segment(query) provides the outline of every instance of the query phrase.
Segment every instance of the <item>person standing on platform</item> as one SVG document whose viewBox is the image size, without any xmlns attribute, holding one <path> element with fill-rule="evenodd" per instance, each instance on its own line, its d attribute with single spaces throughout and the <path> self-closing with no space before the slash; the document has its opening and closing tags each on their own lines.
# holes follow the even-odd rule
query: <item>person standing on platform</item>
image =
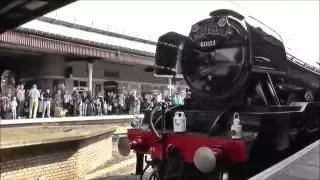
<svg viewBox="0 0 320 180">
<path fill-rule="evenodd" d="M 47 88 L 43 95 L 44 105 L 43 111 L 42 114 L 42 118 L 46 117 L 45 116 L 45 112 L 47 111 L 47 117 L 50 118 L 51 116 L 50 117 L 51 107 L 51 98 L 52 100 L 50 90 L 51 89 Z"/>
<path fill-rule="evenodd" d="M 96 102 L 97 110 L 97 115 L 100 115 L 98 116 L 102 115 L 102 105 L 100 99 L 101 98 L 97 98 Z"/>
<path fill-rule="evenodd" d="M 135 109 L 136 101 L 135 103 L 136 99 L 136 91 L 133 91 L 131 95 L 130 95 L 128 100 L 129 110 L 129 114 L 132 115 L 135 113 Z"/>
<path fill-rule="evenodd" d="M 62 96 L 60 88 L 59 90 L 58 88 L 57 92 L 54 97 L 54 117 L 59 117 L 60 112 L 63 110 L 62 105 Z"/>
<path fill-rule="evenodd" d="M 83 99 L 78 99 L 78 106 L 79 116 L 83 116 L 83 104 L 84 104 L 82 100 Z"/>
<path fill-rule="evenodd" d="M 38 113 L 37 117 L 41 117 L 42 115 L 42 114 L 44 107 L 44 102 L 43 97 L 44 91 L 42 90 L 40 90 L 40 97 L 38 103 Z"/>
<path fill-rule="evenodd" d="M 122 114 L 123 114 L 123 112 L 125 108 L 125 97 L 123 93 L 120 93 L 119 98 L 119 113 Z"/>
<path fill-rule="evenodd" d="M 113 114 L 119 114 L 119 100 L 116 93 L 114 93 L 113 96 L 112 100 L 113 108 Z"/>
<path fill-rule="evenodd" d="M 111 112 L 112 110 L 113 100 L 113 96 L 112 92 L 108 92 L 107 95 L 107 101 L 106 99 L 108 106 L 108 114 L 109 114 L 113 113 Z"/>
<path fill-rule="evenodd" d="M 16 100 L 16 97 L 13 97 L 13 101 L 12 99 L 10 106 L 11 106 L 12 115 L 13 117 L 11 118 L 16 119 L 17 115 L 17 111 L 16 111 L 18 104 Z"/>
<path fill-rule="evenodd" d="M 158 92 L 158 94 L 156 96 L 156 103 L 161 103 L 163 101 L 162 97 L 162 93 Z"/>
<path fill-rule="evenodd" d="M 25 98 L 25 91 L 24 86 L 22 83 L 19 87 L 18 85 L 17 92 L 16 96 L 18 105 L 17 110 L 17 114 L 19 120 L 22 116 L 23 117 L 24 112 Z"/>
<path fill-rule="evenodd" d="M 3 116 L 2 115 L 2 108 L 3 104 L 1 103 L 3 103 L 2 99 L 2 95 L 0 91 L 0 120 L 1 120 Z"/>
<path fill-rule="evenodd" d="M 29 98 L 30 96 L 29 105 L 29 118 L 36 118 L 38 106 L 38 99 L 39 101 L 40 93 L 38 89 L 37 90 L 37 86 L 38 85 L 34 84 L 32 89 L 29 92 Z"/>
<path fill-rule="evenodd" d="M 181 94 L 178 94 L 177 97 L 178 103 L 179 105 L 183 105 L 184 103 L 183 99 Z"/>
<path fill-rule="evenodd" d="M 90 116 L 94 116 L 96 111 L 95 102 L 95 100 L 91 92 L 89 92 L 88 99 L 89 99 L 88 108 L 88 115 Z"/>
<path fill-rule="evenodd" d="M 71 104 L 72 100 L 72 96 L 67 92 L 69 91 L 65 91 L 64 95 L 63 96 L 64 105 L 64 109 L 67 109 L 68 111 L 68 115 L 72 115 L 71 114 L 72 105 L 71 107 L 72 102 Z"/>
<path fill-rule="evenodd" d="M 56 108 L 57 107 L 62 107 L 62 99 L 61 90 L 58 90 L 57 93 L 56 92 L 54 99 Z"/>
<path fill-rule="evenodd" d="M 74 91 L 72 95 L 72 104 L 73 102 L 72 110 L 73 116 L 77 116 L 80 115 L 79 112 L 79 107 L 81 99 L 79 94 L 78 91 Z"/>
<path fill-rule="evenodd" d="M 103 101 L 103 109 L 102 112 L 103 110 L 102 114 L 104 115 L 107 115 L 108 113 L 108 105 L 106 101 Z"/>
<path fill-rule="evenodd" d="M 135 109 L 134 114 L 139 114 L 140 113 L 141 103 L 142 99 L 141 101 L 141 95 L 139 94 L 136 95 L 135 104 Z"/>
<path fill-rule="evenodd" d="M 177 93 L 175 93 L 172 99 L 172 105 L 175 106 L 179 105 L 179 102 L 178 98 Z"/>
<path fill-rule="evenodd" d="M 12 117 L 8 117 L 8 112 L 10 107 L 9 98 L 7 97 L 2 97 L 1 100 L 2 104 L 1 102 L 1 111 L 2 109 L 1 116 L 5 119 L 9 119 Z"/>
<path fill-rule="evenodd" d="M 86 92 L 83 93 L 82 104 L 82 116 L 87 116 L 87 112 L 89 101 L 90 103 L 88 96 Z"/>
</svg>

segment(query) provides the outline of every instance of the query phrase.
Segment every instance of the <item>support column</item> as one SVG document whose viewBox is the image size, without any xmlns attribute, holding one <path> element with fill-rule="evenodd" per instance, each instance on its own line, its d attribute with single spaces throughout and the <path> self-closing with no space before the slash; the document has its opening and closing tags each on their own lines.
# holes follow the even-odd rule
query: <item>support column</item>
<svg viewBox="0 0 320 180">
<path fill-rule="evenodd" d="M 93 62 L 92 61 L 88 61 L 88 90 L 91 91 L 92 94 L 92 80 L 93 66 Z"/>
<path fill-rule="evenodd" d="M 169 94 L 170 98 L 172 95 L 172 88 L 173 90 L 172 83 L 172 78 L 170 77 L 169 76 L 168 81 Z"/>
</svg>

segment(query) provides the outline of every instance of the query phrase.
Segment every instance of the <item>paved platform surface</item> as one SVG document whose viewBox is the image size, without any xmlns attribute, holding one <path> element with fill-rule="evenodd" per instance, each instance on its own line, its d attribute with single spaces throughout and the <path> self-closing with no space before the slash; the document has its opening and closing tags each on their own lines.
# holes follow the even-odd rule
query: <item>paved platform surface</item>
<svg viewBox="0 0 320 180">
<path fill-rule="evenodd" d="M 144 118 L 144 114 L 139 114 L 135 115 L 113 115 L 93 116 L 87 116 L 67 117 L 57 117 L 45 118 L 25 119 L 18 119 L 12 120 L 4 119 L 0 119 L 0 126 L 16 125 L 31 124 L 53 123 L 77 122 L 104 121 L 111 123 L 109 122 L 116 122 L 132 120 L 136 118 Z"/>
<path fill-rule="evenodd" d="M 111 125 L 85 125 L 63 126 L 50 126 L 42 125 L 44 126 L 8 127 L 0 127 L 0 149 L 11 148 L 25 146 L 43 144 L 61 142 L 76 140 L 92 137 L 101 134 L 108 133 L 112 134 L 116 130 L 117 126 L 113 124 Z"/>
<path fill-rule="evenodd" d="M 303 149 L 293 155 L 278 163 L 262 172 L 251 178 L 248 180 L 320 180 L 320 140 L 317 141 Z"/>
</svg>

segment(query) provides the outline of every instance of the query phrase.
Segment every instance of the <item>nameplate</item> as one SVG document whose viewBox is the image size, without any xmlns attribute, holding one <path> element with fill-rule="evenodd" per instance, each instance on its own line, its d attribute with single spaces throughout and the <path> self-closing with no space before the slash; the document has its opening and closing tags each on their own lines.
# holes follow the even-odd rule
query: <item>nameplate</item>
<svg viewBox="0 0 320 180">
<path fill-rule="evenodd" d="M 206 38 L 209 36 L 219 36 L 226 37 L 231 36 L 233 32 L 231 27 L 228 21 L 228 18 L 226 17 L 215 17 L 213 18 L 209 18 L 201 21 L 197 23 L 192 26 L 191 31 L 189 36 L 192 41 L 195 41 Z"/>
</svg>

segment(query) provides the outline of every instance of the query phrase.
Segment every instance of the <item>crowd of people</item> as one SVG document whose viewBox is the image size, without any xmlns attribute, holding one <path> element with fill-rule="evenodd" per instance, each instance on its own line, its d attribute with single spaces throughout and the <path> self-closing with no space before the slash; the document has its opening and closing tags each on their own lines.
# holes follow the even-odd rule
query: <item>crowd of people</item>
<svg viewBox="0 0 320 180">
<path fill-rule="evenodd" d="M 163 101 L 167 101 L 173 105 L 178 105 L 183 104 L 183 99 L 180 94 L 176 93 L 171 97 L 162 97 L 162 93 L 148 93 L 140 94 L 133 90 L 131 93 L 113 92 L 108 92 L 103 96 L 93 96 L 91 92 L 81 92 L 75 91 L 71 93 L 63 89 L 58 89 L 52 90 L 48 88 L 43 90 L 38 89 L 36 84 L 33 85 L 31 89 L 26 90 L 23 84 L 19 84 L 16 88 L 13 93 L 1 98 L 0 103 L 0 118 L 5 119 L 37 118 L 54 117 L 77 116 L 90 116 L 114 114 L 118 115 L 123 114 L 138 114 L 153 106 L 153 104 Z"/>
</svg>

